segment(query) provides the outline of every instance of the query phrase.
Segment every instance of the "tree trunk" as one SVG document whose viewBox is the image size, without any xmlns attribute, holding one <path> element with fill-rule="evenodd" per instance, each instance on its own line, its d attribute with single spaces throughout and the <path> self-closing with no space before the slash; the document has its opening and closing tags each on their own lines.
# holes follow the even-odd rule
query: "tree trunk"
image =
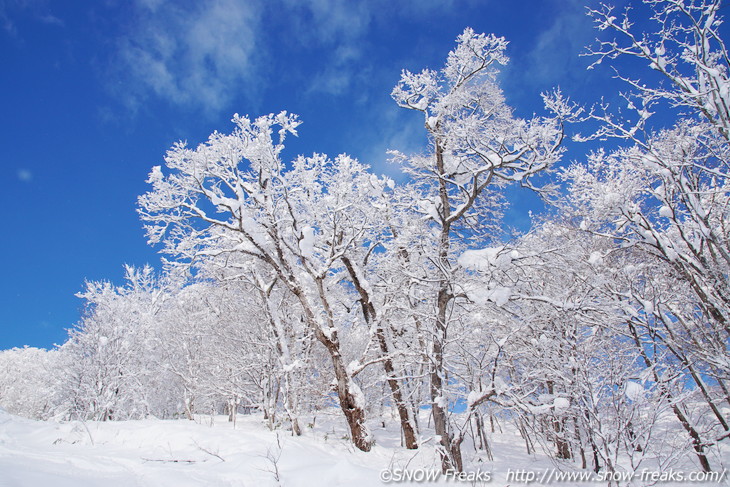
<svg viewBox="0 0 730 487">
<path fill-rule="evenodd" d="M 442 468 L 442 472 L 445 473 L 450 470 L 462 471 L 461 460 L 460 442 L 455 442 L 448 423 L 448 411 L 443 389 L 443 381 L 440 374 L 443 369 L 443 352 L 440 341 L 436 340 L 434 344 L 432 360 L 436 363 L 432 363 L 430 377 L 431 388 L 430 389 L 432 405 L 432 415 L 434 422 L 435 433 L 439 439 L 439 453 L 441 457 Z"/>
<path fill-rule="evenodd" d="M 285 397 L 283 401 L 287 415 L 290 421 L 292 428 L 292 433 L 296 436 L 301 436 L 302 432 L 297 413 L 297 407 L 290 389 L 289 380 L 289 373 L 286 373 L 284 378 L 285 382 Z"/>
<path fill-rule="evenodd" d="M 555 418 L 553 422 L 555 430 L 555 440 L 557 452 L 557 459 L 571 459 L 572 455 L 569 443 L 566 440 L 564 436 L 565 428 L 564 419 Z"/>
<path fill-rule="evenodd" d="M 449 261 L 451 229 L 451 206 L 446 182 L 443 176 L 445 174 L 443 152 L 441 141 L 437 141 L 435 150 L 436 168 L 440 176 L 438 180 L 439 188 L 439 199 L 441 206 L 439 213 L 441 227 L 439 235 L 437 261 L 439 277 L 439 287 L 435 302 L 437 311 L 435 322 L 434 339 L 431 361 L 431 389 L 432 413 L 436 435 L 440 437 L 442 468 L 444 473 L 450 470 L 462 471 L 460 441 L 455 441 L 449 427 L 448 413 L 443 382 L 445 378 L 444 357 L 444 348 L 447 342 L 448 322 L 448 309 L 453 297 L 450 279 L 447 273 L 451 266 Z"/>
<path fill-rule="evenodd" d="M 354 381 L 343 360 L 338 334 L 333 322 L 333 316 L 324 292 L 321 279 L 315 279 L 318 289 L 320 299 L 329 325 L 326 329 L 322 326 L 317 318 L 314 309 L 300 286 L 296 285 L 294 279 L 284 279 L 291 291 L 301 303 L 306 322 L 316 338 L 327 350 L 331 358 L 336 380 L 336 388 L 341 408 L 349 427 L 353 444 L 362 451 L 369 452 L 372 447 L 372 438 L 366 424 L 366 419 L 364 398 L 359 387 Z"/>
<path fill-rule="evenodd" d="M 476 428 L 477 432 L 476 434 L 479 439 L 479 448 L 485 451 L 487 457 L 490 461 L 494 460 L 492 451 L 487 436 L 484 423 L 483 417 L 478 411 L 475 415 Z"/>
<path fill-rule="evenodd" d="M 391 360 L 386 360 L 382 363 L 388 377 L 387 381 L 395 404 L 398 412 L 406 449 L 418 449 L 418 444 L 414 426 L 410 416 L 410 412 L 403 398 L 402 391 L 398 380 L 394 378 L 394 368 Z M 379 343 L 383 344 L 385 340 L 380 340 L 382 330 L 379 330 Z"/>
<path fill-rule="evenodd" d="M 238 404 L 238 398 L 233 397 L 228 400 L 227 406 L 228 408 L 228 421 L 234 423 L 234 429 L 236 420 Z"/>
<path fill-rule="evenodd" d="M 372 439 L 366 424 L 366 418 L 363 401 L 362 393 L 347 371 L 339 351 L 339 343 L 336 339 L 336 335 L 334 340 L 328 339 L 321 340 L 329 352 L 333 365 L 337 382 L 337 392 L 341 408 L 349 425 L 352 441 L 356 448 L 366 452 L 370 451 L 372 447 Z"/>
<path fill-rule="evenodd" d="M 704 444 L 696 428 L 691 424 L 686 416 L 674 399 L 673 395 L 666 384 L 661 379 L 653 366 L 653 362 L 642 347 L 638 333 L 634 325 L 629 321 L 628 325 L 632 335 L 634 343 L 643 359 L 645 364 L 648 369 L 652 370 L 653 377 L 658 386 L 661 393 L 668 401 L 671 405 L 672 410 L 682 426 L 691 438 L 693 447 L 697 456 L 703 471 L 708 472 L 712 471 L 704 449 Z"/>
<path fill-rule="evenodd" d="M 522 417 L 518 418 L 518 431 L 525 441 L 526 451 L 527 455 L 531 455 L 534 451 L 534 449 Z"/>
<path fill-rule="evenodd" d="M 573 417 L 574 436 L 577 445 L 578 445 L 581 462 L 581 468 L 586 470 L 587 466 L 587 461 L 585 449 L 584 444 L 580 430 L 580 425 L 579 421 L 577 417 Z"/>
<path fill-rule="evenodd" d="M 395 368 L 389 356 L 390 352 L 384 329 L 378 324 L 375 332 L 381 353 L 384 357 L 383 364 L 389 388 L 398 412 L 406 449 L 417 449 L 418 445 L 414 425 L 407 405 L 403 397 L 400 381 L 396 379 Z M 374 322 L 378 322 L 377 312 L 368 291 L 362 284 L 359 276 L 351 260 L 346 257 L 342 257 L 342 261 L 347 269 L 353 283 L 361 298 L 361 305 L 366 322 L 370 325 Z"/>
<path fill-rule="evenodd" d="M 272 431 L 274 431 L 276 419 L 276 406 L 278 393 L 273 390 L 273 385 L 270 377 L 264 379 L 261 386 L 263 395 L 262 404 L 264 411 L 264 417 L 267 421 L 267 427 Z"/>
<path fill-rule="evenodd" d="M 552 422 L 555 435 L 556 457 L 559 459 L 568 459 L 572 458 L 570 447 L 565 437 L 564 432 L 565 428 L 564 419 L 561 418 L 553 414 Z M 554 395 L 554 385 L 552 381 L 547 381 L 547 386 L 548 394 Z"/>
<path fill-rule="evenodd" d="M 184 402 L 185 414 L 188 420 L 194 420 L 194 398 L 186 392 L 185 395 Z"/>
</svg>

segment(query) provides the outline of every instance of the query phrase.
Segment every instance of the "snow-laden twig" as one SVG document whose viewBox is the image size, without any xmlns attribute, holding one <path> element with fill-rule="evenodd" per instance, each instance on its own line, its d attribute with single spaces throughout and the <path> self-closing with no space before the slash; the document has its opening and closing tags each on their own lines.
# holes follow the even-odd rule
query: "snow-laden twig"
<svg viewBox="0 0 730 487">
<path fill-rule="evenodd" d="M 199 445 L 194 439 L 193 442 L 198 449 L 204 452 L 221 460 L 221 462 L 225 462 L 225 459 L 218 454 L 211 451 Z"/>
</svg>

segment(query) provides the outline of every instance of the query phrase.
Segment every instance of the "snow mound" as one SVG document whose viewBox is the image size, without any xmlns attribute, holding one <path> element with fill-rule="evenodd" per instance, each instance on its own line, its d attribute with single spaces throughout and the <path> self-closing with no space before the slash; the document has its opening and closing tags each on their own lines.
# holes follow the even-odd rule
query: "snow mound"
<svg viewBox="0 0 730 487">
<path fill-rule="evenodd" d="M 491 269 L 503 269 L 512 263 L 513 258 L 519 257 L 517 251 L 507 252 L 503 246 L 497 247 L 488 248 L 477 250 L 466 250 L 457 260 L 458 264 L 462 267 L 467 269 L 479 271 L 488 271 Z"/>
</svg>

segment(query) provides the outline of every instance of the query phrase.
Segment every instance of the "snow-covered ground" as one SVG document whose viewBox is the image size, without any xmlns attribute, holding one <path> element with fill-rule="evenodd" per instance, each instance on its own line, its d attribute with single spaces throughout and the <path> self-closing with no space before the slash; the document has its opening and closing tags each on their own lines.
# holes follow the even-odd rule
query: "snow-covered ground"
<svg viewBox="0 0 730 487">
<path fill-rule="evenodd" d="M 286 431 L 268 431 L 260 415 L 240 416 L 235 427 L 223 417 L 199 417 L 196 421 L 155 419 L 119 422 L 39 422 L 13 416 L 0 409 L 0 487 L 31 486 L 78 487 L 156 486 L 332 486 L 363 487 L 384 485 L 388 481 L 398 486 L 415 483 L 402 480 L 413 475 L 418 481 L 430 476 L 434 480 L 417 483 L 432 485 L 540 485 L 549 484 L 565 486 L 606 485 L 605 482 L 571 480 L 557 477 L 569 473 L 590 474 L 572 467 L 555 463 L 542 454 L 527 455 L 521 437 L 504 433 L 493 434 L 494 462 L 488 461 L 485 455 L 466 447 L 467 476 L 461 480 L 439 474 L 437 455 L 429 441 L 418 452 L 400 449 L 397 429 L 372 429 L 378 440 L 372 452 L 366 453 L 355 450 L 345 438 L 345 430 L 336 417 L 318 417 L 315 428 L 307 427 L 303 437 L 293 437 Z M 652 481 L 642 481 L 637 477 L 631 485 L 650 485 Z M 656 485 L 679 485 L 683 483 L 661 482 Z M 728 485 L 727 475 L 719 484 Z"/>
</svg>

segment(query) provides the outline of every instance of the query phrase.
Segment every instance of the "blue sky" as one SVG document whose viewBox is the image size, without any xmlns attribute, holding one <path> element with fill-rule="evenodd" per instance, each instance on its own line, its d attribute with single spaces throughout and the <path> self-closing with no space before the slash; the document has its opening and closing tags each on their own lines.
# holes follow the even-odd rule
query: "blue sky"
<svg viewBox="0 0 730 487">
<path fill-rule="evenodd" d="M 475 1 L 421 0 L 416 1 L 254 0 L 180 1 L 158 0 L 79 0 L 59 2 L 39 0 L 0 0 L 0 196 L 2 276 L 0 280 L 0 349 L 26 345 L 48 347 L 66 340 L 66 330 L 78 321 L 82 301 L 75 296 L 86 280 L 110 280 L 121 284 L 124 264 L 159 263 L 159 254 L 147 245 L 135 208 L 136 197 L 147 189 L 145 181 L 151 166 L 161 164 L 165 151 L 178 139 L 197 144 L 214 130 L 229 131 L 232 113 L 256 115 L 285 110 L 299 114 L 304 123 L 288 145 L 288 155 L 347 152 L 381 172 L 388 171 L 386 150 L 416 151 L 424 146 L 422 123 L 416 114 L 398 108 L 389 96 L 403 69 L 440 68 L 457 35 L 468 25 L 476 31 L 504 35 L 509 41 L 510 64 L 502 72 L 503 90 L 519 116 L 541 111 L 540 92 L 559 85 L 565 93 L 585 102 L 595 101 L 610 72 L 586 72 L 589 60 L 577 56 L 596 36 L 582 3 L 570 0 Z M 531 202 L 517 202 L 510 217 L 521 226 Z"/>
</svg>

